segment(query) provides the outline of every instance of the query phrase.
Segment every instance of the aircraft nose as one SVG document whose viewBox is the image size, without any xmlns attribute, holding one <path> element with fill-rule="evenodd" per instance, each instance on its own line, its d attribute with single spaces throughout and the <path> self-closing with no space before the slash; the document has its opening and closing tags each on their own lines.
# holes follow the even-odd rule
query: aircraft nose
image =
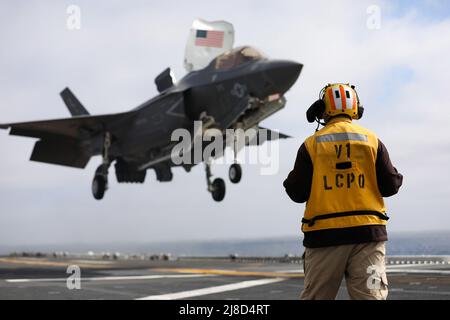
<svg viewBox="0 0 450 320">
<path fill-rule="evenodd" d="M 302 69 L 303 65 L 299 63 L 293 61 L 281 60 L 275 60 L 273 61 L 268 61 L 264 73 L 266 79 L 270 81 L 276 93 L 280 93 L 283 94 L 291 88 L 298 78 Z"/>
</svg>

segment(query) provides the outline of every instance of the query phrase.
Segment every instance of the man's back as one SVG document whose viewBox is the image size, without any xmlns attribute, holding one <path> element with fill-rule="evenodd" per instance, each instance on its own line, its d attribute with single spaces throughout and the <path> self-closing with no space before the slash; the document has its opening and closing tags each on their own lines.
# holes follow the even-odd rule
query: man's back
<svg viewBox="0 0 450 320">
<path fill-rule="evenodd" d="M 305 145 L 314 167 L 311 184 L 310 196 L 307 202 L 304 218 L 303 231 L 311 235 L 304 240 L 314 242 L 315 239 L 323 240 L 324 236 L 336 238 L 336 234 L 330 234 L 330 230 L 338 229 L 339 234 L 348 233 L 344 240 L 339 241 L 333 244 L 343 244 L 358 241 L 351 233 L 370 230 L 365 226 L 385 226 L 387 218 L 384 203 L 377 187 L 376 170 L 375 165 L 377 156 L 378 140 L 375 134 L 364 128 L 352 123 L 350 119 L 344 118 L 336 118 L 331 121 L 322 129 L 305 141 Z M 382 238 L 365 237 L 358 240 L 362 242 L 387 240 L 385 228 L 377 227 L 379 234 L 385 234 Z M 354 227 L 361 227 L 357 230 L 350 228 Z M 319 232 L 312 234 L 308 232 Z"/>
<path fill-rule="evenodd" d="M 387 294 L 387 282 L 384 268 L 385 242 L 387 238 L 386 224 L 388 219 L 383 198 L 397 193 L 402 183 L 402 177 L 392 165 L 386 148 L 374 133 L 359 125 L 353 123 L 351 119 L 358 119 L 362 117 L 363 110 L 353 86 L 345 84 L 330 84 L 321 90 L 321 99 L 315 102 L 307 112 L 308 122 L 325 120 L 325 127 L 308 138 L 299 149 L 294 168 L 283 184 L 288 195 L 293 201 L 306 204 L 302 225 L 304 235 L 305 257 L 305 290 L 302 297 L 306 299 L 333 299 L 345 274 L 349 293 L 353 299 L 385 298 Z M 374 289 L 367 287 L 367 271 L 375 265 L 377 279 L 384 285 Z"/>
</svg>

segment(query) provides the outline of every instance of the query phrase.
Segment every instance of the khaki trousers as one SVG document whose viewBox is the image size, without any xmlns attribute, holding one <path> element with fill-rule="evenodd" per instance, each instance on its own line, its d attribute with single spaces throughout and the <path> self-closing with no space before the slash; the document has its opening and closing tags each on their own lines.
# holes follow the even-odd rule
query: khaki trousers
<svg viewBox="0 0 450 320">
<path fill-rule="evenodd" d="M 305 276 L 304 283 L 305 287 L 300 297 L 302 300 L 330 300 L 335 299 L 343 278 L 345 277 L 348 293 L 351 299 L 360 300 L 386 300 L 388 292 L 388 284 L 385 269 L 385 242 L 372 242 L 368 243 L 349 245 L 334 246 L 319 248 L 305 248 L 304 265 L 304 270 Z"/>
</svg>

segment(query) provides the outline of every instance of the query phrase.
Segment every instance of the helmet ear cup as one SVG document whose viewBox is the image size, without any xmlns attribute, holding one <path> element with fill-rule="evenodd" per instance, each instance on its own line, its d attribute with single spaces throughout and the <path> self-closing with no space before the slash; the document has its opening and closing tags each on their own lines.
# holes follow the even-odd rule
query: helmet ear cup
<svg viewBox="0 0 450 320">
<path fill-rule="evenodd" d="M 364 107 L 362 106 L 358 106 L 358 118 L 357 118 L 358 120 L 362 118 L 364 113 Z"/>
<path fill-rule="evenodd" d="M 316 119 L 321 119 L 325 110 L 325 102 L 321 99 L 319 99 L 310 106 L 306 113 L 306 116 L 309 123 L 316 121 Z"/>
<path fill-rule="evenodd" d="M 358 107 L 357 108 L 358 113 L 357 116 L 357 120 L 361 119 L 363 116 L 364 112 L 364 108 L 360 103 L 359 97 L 357 93 L 354 85 L 351 85 L 351 87 L 356 95 Z"/>
</svg>

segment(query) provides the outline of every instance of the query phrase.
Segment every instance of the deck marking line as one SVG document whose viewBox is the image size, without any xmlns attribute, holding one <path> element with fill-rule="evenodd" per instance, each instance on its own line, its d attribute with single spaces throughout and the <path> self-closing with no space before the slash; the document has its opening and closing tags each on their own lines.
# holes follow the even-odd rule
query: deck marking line
<svg viewBox="0 0 450 320">
<path fill-rule="evenodd" d="M 251 271 L 228 270 L 218 269 L 204 269 L 182 268 L 156 268 L 150 270 L 160 272 L 171 272 L 191 274 L 209 274 L 213 275 L 234 276 L 238 276 L 253 277 L 251 276 L 259 277 L 282 278 L 304 278 L 304 273 L 280 272 Z"/>
<path fill-rule="evenodd" d="M 129 280 L 145 280 L 160 279 L 173 278 L 177 279 L 182 278 L 190 278 L 207 277 L 212 275 L 195 275 L 189 274 L 191 275 L 156 275 L 134 276 L 122 276 L 100 277 L 81 277 L 81 281 L 108 281 Z M 67 281 L 67 278 L 47 278 L 35 279 L 29 278 L 31 279 L 6 279 L 5 281 L 9 283 L 19 283 L 40 282 L 63 282 Z"/>
<path fill-rule="evenodd" d="M 218 286 L 200 289 L 166 294 L 149 296 L 137 299 L 138 300 L 170 300 L 183 299 L 213 294 L 236 290 L 242 289 L 274 283 L 279 282 L 287 280 L 283 278 L 275 278 L 273 279 L 265 279 L 245 281 L 232 284 Z"/>
</svg>

